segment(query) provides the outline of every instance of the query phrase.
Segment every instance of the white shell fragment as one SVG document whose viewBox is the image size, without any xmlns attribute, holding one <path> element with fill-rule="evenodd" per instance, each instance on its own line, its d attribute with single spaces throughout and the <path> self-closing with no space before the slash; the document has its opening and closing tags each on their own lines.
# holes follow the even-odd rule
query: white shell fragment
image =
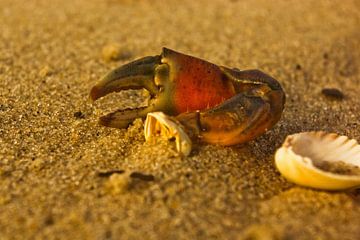
<svg viewBox="0 0 360 240">
<path fill-rule="evenodd" d="M 152 137 L 163 136 L 169 139 L 175 138 L 176 147 L 178 152 L 182 153 L 184 156 L 188 156 L 190 154 L 192 147 L 192 143 L 189 137 L 184 130 L 181 124 L 177 122 L 175 118 L 170 117 L 161 112 L 153 112 L 148 114 L 145 122 L 144 131 L 146 141 L 149 141 Z"/>
<path fill-rule="evenodd" d="M 351 188 L 356 188 L 360 187 L 360 146 L 356 140 L 352 140 L 345 136 L 340 136 L 334 133 L 327 133 L 321 132 L 304 132 L 288 136 L 282 146 L 277 151 L 275 155 L 275 160 L 276 166 L 282 175 L 290 181 L 300 185 L 319 189 L 330 190 L 339 190 Z"/>
</svg>

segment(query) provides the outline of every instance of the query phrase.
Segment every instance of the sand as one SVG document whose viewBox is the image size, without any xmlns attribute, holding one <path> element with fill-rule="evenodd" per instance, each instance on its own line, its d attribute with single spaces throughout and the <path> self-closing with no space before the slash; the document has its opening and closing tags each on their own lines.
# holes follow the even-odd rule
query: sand
<svg viewBox="0 0 360 240">
<path fill-rule="evenodd" d="M 360 140 L 360 97 L 360 6 L 358 1 L 327 1 L 323 0 L 287 1 L 186 0 L 182 1 L 118 0 L 31 0 L 0 0 L 0 239 L 358 239 L 360 235 L 360 191 L 330 192 L 318 191 L 300 187 L 286 181 L 274 167 L 274 152 L 288 135 L 299 131 L 320 130 L 335 132 Z M 115 109 L 144 103 L 144 92 L 130 91 L 111 96 L 93 104 L 88 99 L 89 90 L 107 71 L 139 57 L 159 54 L 163 46 L 206 59 L 217 64 L 244 69 L 258 68 L 277 78 L 286 91 L 287 99 L 286 108 L 280 122 L 272 129 L 257 139 L 248 143 L 231 147 L 199 145 L 187 159 L 178 155 L 173 144 L 164 140 L 153 143 L 145 143 L 143 133 L 143 122 L 139 119 L 128 129 L 116 129 L 101 127 L 97 122 L 98 117 Z M 345 95 L 343 100 L 328 98 L 321 93 L 323 88 L 337 88 Z M 117 57 L 103 55 L 112 46 L 117 46 Z"/>
</svg>

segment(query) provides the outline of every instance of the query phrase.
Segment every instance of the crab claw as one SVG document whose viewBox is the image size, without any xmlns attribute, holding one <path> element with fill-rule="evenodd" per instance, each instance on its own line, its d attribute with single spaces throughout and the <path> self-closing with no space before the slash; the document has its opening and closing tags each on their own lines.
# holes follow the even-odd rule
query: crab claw
<svg viewBox="0 0 360 240">
<path fill-rule="evenodd" d="M 157 111 L 161 111 L 169 115 L 176 115 L 184 112 L 213 107 L 226 99 L 235 95 L 235 90 L 230 80 L 226 78 L 224 74 L 218 66 L 203 60 L 177 52 L 163 47 L 162 55 L 145 57 L 122 66 L 110 72 L 96 85 L 91 89 L 90 98 L 94 101 L 110 93 L 131 89 L 139 89 L 144 88 L 150 92 L 150 101 L 148 106 L 143 108 L 118 110 L 100 118 L 100 123 L 106 126 L 120 128 L 125 128 L 136 118 L 145 118 L 147 113 Z"/>
<path fill-rule="evenodd" d="M 96 85 L 91 89 L 90 98 L 94 101 L 110 93 L 131 89 L 144 89 L 148 90 L 152 99 L 158 95 L 162 91 L 160 81 L 156 82 L 156 76 L 161 78 L 162 75 L 167 74 L 167 65 L 161 64 L 161 56 L 148 56 L 122 66 L 110 72 Z M 126 127 L 136 118 L 141 118 L 145 117 L 147 113 L 155 111 L 162 104 L 156 104 L 162 99 L 157 97 L 157 101 L 152 101 L 150 105 L 147 107 L 132 109 L 125 109 L 114 112 L 100 118 L 100 124 L 111 127 L 122 128 Z"/>
<path fill-rule="evenodd" d="M 150 93 L 155 94 L 159 91 L 153 80 L 155 68 L 160 64 L 160 56 L 149 57 L 145 57 L 138 60 L 122 66 L 110 72 L 96 85 L 91 89 L 90 96 L 93 101 L 94 101 L 110 93 L 128 89 L 138 89 L 143 88 L 147 89 Z"/>
</svg>

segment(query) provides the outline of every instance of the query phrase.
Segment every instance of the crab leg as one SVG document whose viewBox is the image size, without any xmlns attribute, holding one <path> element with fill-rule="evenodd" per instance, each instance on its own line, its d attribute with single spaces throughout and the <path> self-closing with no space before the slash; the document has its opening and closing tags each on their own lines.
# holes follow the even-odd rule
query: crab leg
<svg viewBox="0 0 360 240">
<path fill-rule="evenodd" d="M 264 102 L 261 98 L 257 97 L 247 96 L 243 94 L 239 94 L 223 103 L 215 108 L 203 111 L 185 113 L 181 114 L 176 117 L 187 130 L 192 139 L 197 138 L 201 141 L 216 144 L 227 145 L 231 145 L 247 141 L 255 137 L 258 132 L 262 132 L 263 128 L 262 126 L 266 120 L 271 108 L 268 103 Z"/>
</svg>

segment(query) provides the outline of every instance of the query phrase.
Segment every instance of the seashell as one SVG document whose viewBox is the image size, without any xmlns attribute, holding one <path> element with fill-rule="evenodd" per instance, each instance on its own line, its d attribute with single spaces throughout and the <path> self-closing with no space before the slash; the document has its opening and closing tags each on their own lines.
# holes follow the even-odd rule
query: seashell
<svg viewBox="0 0 360 240">
<path fill-rule="evenodd" d="M 176 147 L 177 151 L 186 156 L 190 154 L 192 147 L 192 142 L 191 140 L 184 130 L 183 126 L 173 117 L 168 116 L 161 112 L 154 112 L 146 114 L 147 116 L 144 127 L 144 132 L 146 141 L 149 141 L 152 137 L 163 136 L 169 139 L 175 138 Z"/>
<path fill-rule="evenodd" d="M 334 133 L 321 132 L 304 132 L 288 136 L 282 146 L 277 151 L 275 155 L 275 163 L 277 168 L 286 179 L 300 185 L 319 189 L 330 190 L 339 190 L 351 188 L 356 188 L 360 187 L 360 146 L 356 140 L 344 136 L 340 136 Z"/>
</svg>

